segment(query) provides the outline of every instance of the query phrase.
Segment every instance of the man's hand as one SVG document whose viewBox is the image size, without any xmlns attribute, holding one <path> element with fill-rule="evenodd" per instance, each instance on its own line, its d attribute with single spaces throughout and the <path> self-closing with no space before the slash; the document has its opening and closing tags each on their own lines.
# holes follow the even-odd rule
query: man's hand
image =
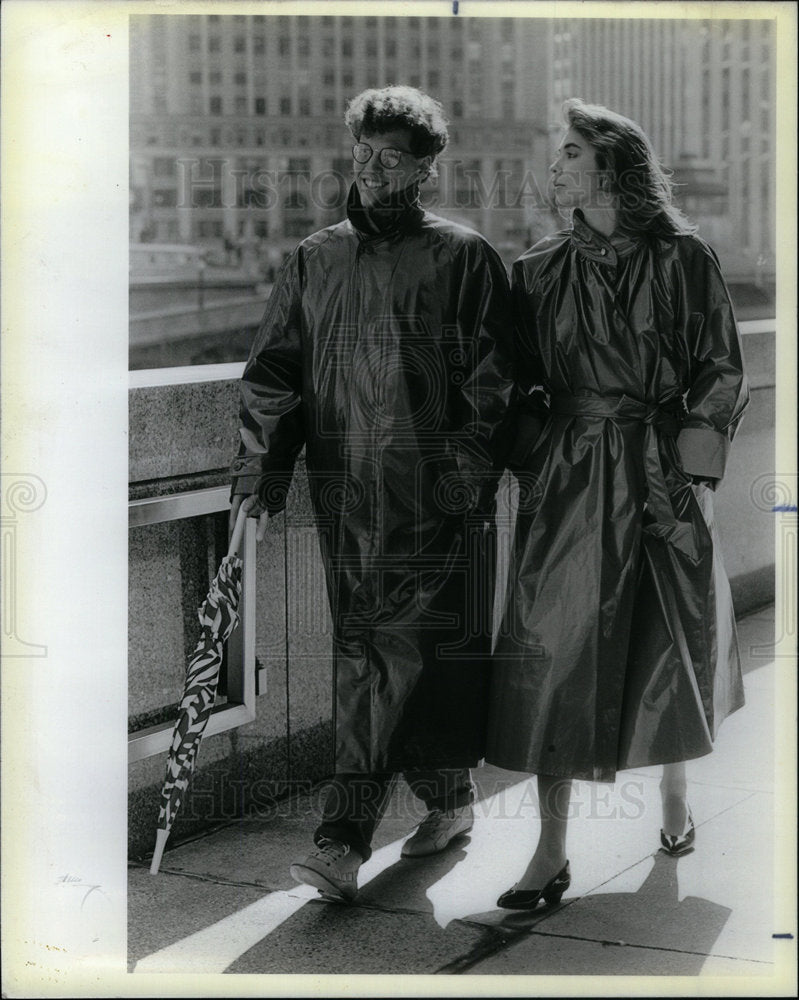
<svg viewBox="0 0 799 1000">
<path fill-rule="evenodd" d="M 256 533 L 256 541 L 262 541 L 265 535 L 267 521 L 269 516 L 256 494 L 247 495 L 243 494 L 237 494 L 232 497 L 229 524 L 229 536 L 232 536 L 240 509 L 244 509 L 248 517 L 258 517 L 258 525 Z"/>
</svg>

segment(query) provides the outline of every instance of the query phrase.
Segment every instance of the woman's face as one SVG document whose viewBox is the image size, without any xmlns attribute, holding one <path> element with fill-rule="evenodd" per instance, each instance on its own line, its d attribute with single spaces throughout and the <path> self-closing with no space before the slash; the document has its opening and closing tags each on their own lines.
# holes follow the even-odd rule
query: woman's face
<svg viewBox="0 0 799 1000">
<path fill-rule="evenodd" d="M 550 168 L 550 184 L 555 202 L 560 208 L 588 208 L 597 206 L 597 195 L 600 189 L 600 173 L 597 163 L 596 148 L 591 144 L 575 129 L 571 128 L 564 134 L 555 159 Z"/>
<path fill-rule="evenodd" d="M 359 156 L 354 158 L 354 175 L 362 205 L 367 208 L 371 206 L 386 203 L 392 196 L 424 178 L 429 170 L 431 157 L 415 157 L 411 152 L 411 133 L 404 128 L 375 135 L 363 134 L 354 147 Z M 396 160 L 395 165 L 387 166 L 385 160 L 392 164 Z M 396 151 L 385 155 L 384 150 Z M 359 162 L 359 158 L 364 158 L 367 162 Z"/>
</svg>

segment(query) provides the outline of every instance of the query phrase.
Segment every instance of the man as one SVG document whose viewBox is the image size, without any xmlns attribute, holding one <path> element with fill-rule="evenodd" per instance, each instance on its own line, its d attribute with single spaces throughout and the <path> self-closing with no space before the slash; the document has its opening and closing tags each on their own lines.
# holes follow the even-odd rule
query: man
<svg viewBox="0 0 799 1000">
<path fill-rule="evenodd" d="M 295 880 L 316 886 L 325 897 L 349 901 L 357 894 L 357 869 L 370 856 L 372 836 L 399 771 L 428 808 L 428 815 L 403 849 L 404 857 L 436 853 L 473 826 L 471 767 L 483 757 L 493 586 L 491 526 L 511 389 L 510 354 L 512 323 L 506 272 L 496 252 L 478 233 L 422 211 L 418 187 L 430 174 L 449 137 L 440 104 L 417 90 L 399 86 L 363 92 L 350 103 L 345 120 L 353 135 L 354 183 L 349 194 L 346 220 L 310 236 L 297 247 L 278 276 L 241 382 L 241 444 L 233 466 L 232 519 L 244 502 L 248 515 L 259 517 L 258 537 L 262 539 L 266 517 L 283 509 L 295 459 L 304 446 L 334 626 L 336 705 L 336 772 L 315 837 L 315 850 L 290 868 Z"/>
</svg>

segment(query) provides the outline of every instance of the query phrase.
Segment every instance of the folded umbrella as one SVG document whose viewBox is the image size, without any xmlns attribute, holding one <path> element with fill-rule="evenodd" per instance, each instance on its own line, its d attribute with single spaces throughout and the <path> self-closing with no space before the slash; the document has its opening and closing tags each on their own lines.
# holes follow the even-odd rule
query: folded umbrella
<svg viewBox="0 0 799 1000">
<path fill-rule="evenodd" d="M 151 874 L 157 873 L 169 833 L 194 769 L 201 739 L 214 704 L 222 659 L 223 645 L 239 622 L 238 610 L 242 587 L 242 561 L 236 554 L 243 536 L 247 514 L 240 509 L 228 550 L 203 604 L 198 611 L 201 635 L 187 668 L 184 688 L 167 760 L 166 775 L 162 789 L 155 848 L 150 869 Z"/>
</svg>

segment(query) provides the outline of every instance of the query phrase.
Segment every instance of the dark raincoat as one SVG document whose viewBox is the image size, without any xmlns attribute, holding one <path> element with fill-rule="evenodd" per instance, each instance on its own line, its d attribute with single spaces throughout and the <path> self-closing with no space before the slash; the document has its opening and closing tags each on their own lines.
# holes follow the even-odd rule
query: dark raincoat
<svg viewBox="0 0 799 1000">
<path fill-rule="evenodd" d="M 241 382 L 241 447 L 233 463 L 234 493 L 258 492 L 271 512 L 282 510 L 295 459 L 305 444 L 310 493 L 316 516 L 334 628 L 337 772 L 392 771 L 475 765 L 484 754 L 494 572 L 491 507 L 501 469 L 512 385 L 512 318 L 508 277 L 498 254 L 477 233 L 422 211 L 417 202 L 399 207 L 372 233 L 353 187 L 346 221 L 314 234 L 299 245 L 277 279 Z"/>
<path fill-rule="evenodd" d="M 572 229 L 545 238 L 513 264 L 512 287 L 520 324 L 517 362 L 525 411 L 518 423 L 519 504 L 508 593 L 495 653 L 487 761 L 510 769 L 574 778 L 613 780 L 618 769 L 693 759 L 709 752 L 720 722 L 744 702 L 732 604 L 713 523 L 712 490 L 723 474 L 730 443 L 748 400 L 739 337 L 730 300 L 713 251 L 697 237 L 632 239 L 615 233 L 609 240 L 592 230 L 576 211 Z"/>
</svg>

